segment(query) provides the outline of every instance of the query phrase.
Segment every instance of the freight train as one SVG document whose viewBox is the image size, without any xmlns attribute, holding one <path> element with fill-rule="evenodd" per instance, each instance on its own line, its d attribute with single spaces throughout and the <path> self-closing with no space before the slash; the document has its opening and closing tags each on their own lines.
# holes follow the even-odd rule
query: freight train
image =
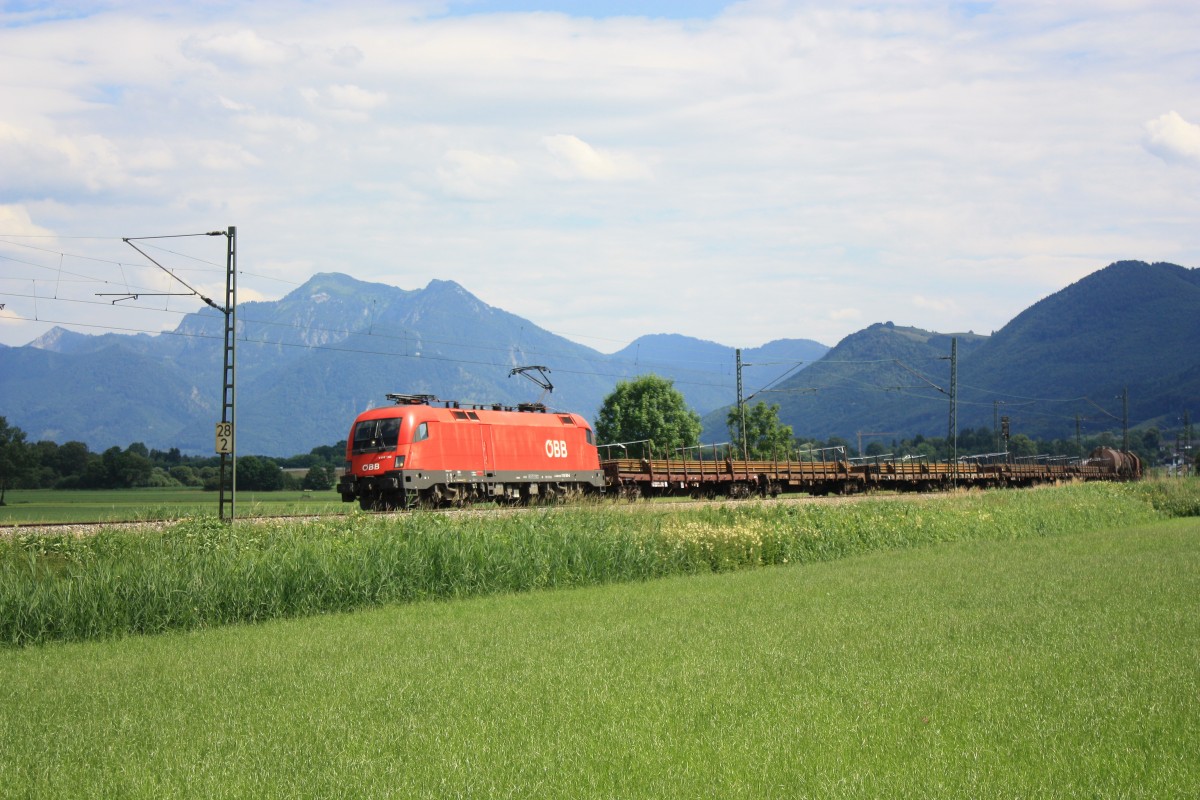
<svg viewBox="0 0 1200 800">
<path fill-rule="evenodd" d="M 642 458 L 601 459 L 592 426 L 580 415 L 549 410 L 539 402 L 516 406 L 464 404 L 427 395 L 388 394 L 391 405 L 365 411 L 355 419 L 347 438 L 345 471 L 337 487 L 344 502 L 358 501 L 363 510 L 456 506 L 485 501 L 518 504 L 605 493 L 630 499 L 658 496 L 727 497 L 772 497 L 783 493 L 846 494 L 875 490 L 930 491 L 961 487 L 992 488 L 1033 486 L 1064 481 L 1129 480 L 1142 477 L 1142 463 L 1135 454 L 1099 447 L 1087 459 L 1053 463 L 1011 463 L 968 458 L 951 463 L 878 459 L 864 463 L 841 456 L 821 461 L 781 460 L 733 460 L 715 449 L 710 457 L 670 459 Z"/>
</svg>

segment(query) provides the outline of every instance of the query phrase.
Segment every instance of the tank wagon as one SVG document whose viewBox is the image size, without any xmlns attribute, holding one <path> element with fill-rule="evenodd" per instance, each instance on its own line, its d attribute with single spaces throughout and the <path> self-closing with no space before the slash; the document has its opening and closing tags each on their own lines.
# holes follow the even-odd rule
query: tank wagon
<svg viewBox="0 0 1200 800">
<path fill-rule="evenodd" d="M 1086 464 L 1099 467 L 1105 471 L 1112 473 L 1121 479 L 1134 479 L 1142 477 L 1143 469 L 1141 459 L 1134 453 L 1101 446 L 1090 453 Z"/>
<path fill-rule="evenodd" d="M 525 404 L 515 407 L 440 402 L 431 395 L 388 394 L 393 405 L 365 411 L 356 418 L 347 437 L 345 472 L 337 486 L 344 502 L 358 501 L 363 510 L 392 510 L 422 505 L 435 506 L 454 505 L 487 500 L 516 503 L 603 490 L 604 482 L 592 428 L 582 416 L 549 411 L 542 404 Z"/>
</svg>

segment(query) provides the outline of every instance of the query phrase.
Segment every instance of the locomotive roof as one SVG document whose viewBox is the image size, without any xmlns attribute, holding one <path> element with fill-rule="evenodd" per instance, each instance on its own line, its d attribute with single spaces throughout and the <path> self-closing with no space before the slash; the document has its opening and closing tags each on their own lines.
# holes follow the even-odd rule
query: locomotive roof
<svg viewBox="0 0 1200 800">
<path fill-rule="evenodd" d="M 440 403 L 443 408 L 456 409 L 531 412 L 546 413 L 550 410 L 542 403 L 521 403 L 516 406 L 506 406 L 500 403 L 485 404 L 471 403 L 465 403 L 454 400 L 440 400 L 436 396 L 428 394 L 409 394 L 389 393 L 385 397 L 398 405 L 426 405 L 434 408 L 434 403 Z M 571 413 L 569 412 L 553 412 L 557 413 Z"/>
</svg>

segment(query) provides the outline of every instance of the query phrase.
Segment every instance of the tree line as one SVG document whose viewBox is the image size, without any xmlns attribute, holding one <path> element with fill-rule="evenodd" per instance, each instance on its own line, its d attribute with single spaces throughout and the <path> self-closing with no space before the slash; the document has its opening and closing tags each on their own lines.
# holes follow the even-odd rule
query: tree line
<svg viewBox="0 0 1200 800">
<path fill-rule="evenodd" d="M 99 453 L 91 451 L 87 444 L 75 440 L 60 444 L 50 441 L 28 442 L 24 430 L 8 424 L 6 417 L 0 417 L 0 504 L 4 504 L 4 493 L 9 489 L 115 489 L 149 487 L 198 487 L 214 491 L 220 488 L 220 456 L 191 456 L 182 454 L 178 448 L 161 451 L 136 442 L 123 449 L 115 445 Z M 324 490 L 333 488 L 336 478 L 336 467 L 344 461 L 345 442 L 334 445 L 317 447 L 307 454 L 283 458 L 248 455 L 237 458 L 237 489 L 251 491 L 302 490 Z M 302 476 L 288 470 L 306 470 Z"/>
</svg>

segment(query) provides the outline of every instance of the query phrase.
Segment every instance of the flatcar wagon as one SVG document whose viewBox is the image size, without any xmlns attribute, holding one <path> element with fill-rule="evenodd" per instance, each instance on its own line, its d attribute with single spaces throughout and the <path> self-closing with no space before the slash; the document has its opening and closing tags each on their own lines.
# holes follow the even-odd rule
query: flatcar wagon
<svg viewBox="0 0 1200 800">
<path fill-rule="evenodd" d="M 515 407 L 439 401 L 430 395 L 388 394 L 393 405 L 369 410 L 357 416 L 347 438 L 345 472 L 337 486 L 344 502 L 358 501 L 363 510 L 386 510 L 419 506 L 449 506 L 487 500 L 513 503 L 600 491 L 605 487 L 593 431 L 585 418 L 575 414 L 550 411 L 540 404 L 525 404 Z"/>
<path fill-rule="evenodd" d="M 787 460 L 753 461 L 713 458 L 709 460 L 671 459 L 616 459 L 601 462 L 609 491 L 628 498 L 680 495 L 698 497 L 772 497 L 783 493 L 848 494 L 881 490 L 908 492 L 923 492 L 963 488 L 1022 488 L 1069 481 L 1118 481 L 1141 479 L 1143 468 L 1136 454 L 1104 448 L 1094 451 L 1087 459 L 1064 463 L 1007 463 L 983 463 L 966 457 L 955 464 L 882 459 L 872 462 L 852 462 L 844 458 L 831 461 L 804 462 Z"/>
</svg>

